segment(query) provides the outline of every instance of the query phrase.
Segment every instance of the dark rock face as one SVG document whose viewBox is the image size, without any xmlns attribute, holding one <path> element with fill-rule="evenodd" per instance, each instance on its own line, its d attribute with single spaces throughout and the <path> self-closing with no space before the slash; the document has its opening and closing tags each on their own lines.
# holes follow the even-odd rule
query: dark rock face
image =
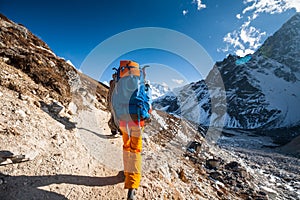
<svg viewBox="0 0 300 200">
<path fill-rule="evenodd" d="M 68 73 L 76 70 L 64 60 L 56 56 L 45 43 L 34 35 L 27 29 L 24 26 L 16 24 L 8 19 L 4 16 L 0 14 L 0 57 L 4 58 L 6 63 L 19 69 L 20 69 L 32 78 L 36 83 L 41 84 L 50 90 L 49 95 L 53 98 L 58 100 L 64 104 L 68 104 L 71 100 L 71 96 Z"/>
<path fill-rule="evenodd" d="M 290 67 L 293 72 L 300 72 L 300 61 L 299 57 L 300 53 L 300 13 L 298 13 L 295 15 L 283 25 L 281 29 L 280 29 L 272 36 L 268 38 L 262 46 L 256 53 L 257 54 L 269 58 L 276 60 L 278 62 Z"/>
<path fill-rule="evenodd" d="M 217 169 L 219 167 L 220 163 L 221 162 L 217 159 L 209 159 L 207 160 L 206 161 L 206 167 L 209 169 Z"/>
<path fill-rule="evenodd" d="M 166 95 L 162 97 L 157 99 L 157 100 L 153 102 L 153 106 L 157 109 L 162 110 L 162 109 L 167 112 L 171 112 L 170 113 L 175 111 L 175 114 L 180 107 L 180 103 L 179 105 L 178 99 L 175 95 L 173 96 Z"/>
</svg>

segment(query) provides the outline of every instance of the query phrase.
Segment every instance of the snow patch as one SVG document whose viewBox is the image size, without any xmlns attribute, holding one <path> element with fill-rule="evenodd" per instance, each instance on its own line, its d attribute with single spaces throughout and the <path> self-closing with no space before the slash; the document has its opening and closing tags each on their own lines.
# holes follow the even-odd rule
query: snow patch
<svg viewBox="0 0 300 200">
<path fill-rule="evenodd" d="M 268 110 L 276 109 L 281 111 L 281 114 L 284 118 L 281 126 L 289 126 L 298 124 L 300 121 L 300 109 L 299 105 L 300 99 L 300 81 L 293 82 L 284 80 L 283 78 L 278 78 L 274 73 L 274 68 L 281 66 L 282 70 L 290 72 L 290 69 L 275 61 L 268 58 L 268 63 L 273 67 L 269 69 L 264 68 L 266 73 L 261 73 L 257 70 L 248 71 L 258 80 L 257 86 L 261 88 L 262 92 L 265 94 L 266 102 L 268 102 Z M 300 74 L 295 72 L 298 76 Z"/>
<path fill-rule="evenodd" d="M 55 56 L 56 58 L 56 54 L 50 50 L 45 48 L 41 46 L 37 46 L 35 47 L 44 51 L 46 51 L 51 54 Z"/>
<path fill-rule="evenodd" d="M 74 64 L 69 60 L 66 61 L 66 62 L 73 67 L 76 68 Z"/>
<path fill-rule="evenodd" d="M 109 83 L 106 81 L 102 82 L 104 85 L 109 86 Z"/>
<path fill-rule="evenodd" d="M 164 128 L 162 129 L 167 129 L 168 127 L 167 123 L 166 123 L 162 117 L 158 115 L 156 111 L 154 111 L 156 110 L 152 111 L 152 115 L 157 121 L 161 126 L 162 127 Z"/>
</svg>

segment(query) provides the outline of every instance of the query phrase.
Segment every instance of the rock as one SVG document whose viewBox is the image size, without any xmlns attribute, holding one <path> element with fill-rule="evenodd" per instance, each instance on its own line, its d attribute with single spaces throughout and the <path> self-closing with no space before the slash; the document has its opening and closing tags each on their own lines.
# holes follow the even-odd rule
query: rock
<svg viewBox="0 0 300 200">
<path fill-rule="evenodd" d="M 238 171 L 238 170 L 240 166 L 240 164 L 238 162 L 234 161 L 232 162 L 231 162 L 225 165 L 225 169 L 233 171 Z"/>
<path fill-rule="evenodd" d="M 207 159 L 208 158 L 211 156 L 207 153 L 205 151 L 204 153 L 203 151 L 202 156 Z"/>
<path fill-rule="evenodd" d="M 216 181 L 216 185 L 219 187 L 225 188 L 225 187 L 224 183 L 220 182 L 221 181 Z"/>
<path fill-rule="evenodd" d="M 217 169 L 219 167 L 220 163 L 220 161 L 216 159 L 209 159 L 207 160 L 206 161 L 206 167 L 209 169 Z"/>
<path fill-rule="evenodd" d="M 194 153 L 198 154 L 200 152 L 201 148 L 201 143 L 200 143 L 196 141 L 191 141 L 187 146 L 187 151 L 191 152 L 189 153 Z"/>
<path fill-rule="evenodd" d="M 180 179 L 183 181 L 183 182 L 188 183 L 188 180 L 183 169 L 181 169 L 178 174 Z"/>
<path fill-rule="evenodd" d="M 24 101 L 29 99 L 29 96 L 27 96 L 23 94 L 19 94 L 19 98 Z"/>
<path fill-rule="evenodd" d="M 147 133 L 144 133 L 143 137 L 143 141 L 144 141 L 146 145 L 149 145 L 151 140 L 150 139 Z"/>
<path fill-rule="evenodd" d="M 239 175 L 243 178 L 244 178 L 248 179 L 249 177 L 249 176 L 248 172 L 244 169 L 240 168 L 238 171 Z"/>
<path fill-rule="evenodd" d="M 33 101 L 33 104 L 39 108 L 41 107 L 41 106 L 40 102 L 36 101 Z"/>
<path fill-rule="evenodd" d="M 222 181 L 222 174 L 220 172 L 214 171 L 210 173 L 209 173 L 211 178 L 216 179 L 214 180 Z"/>
<path fill-rule="evenodd" d="M 1 93 L 0 91 L 0 97 L 4 96 L 3 95 L 2 91 Z"/>
<path fill-rule="evenodd" d="M 190 191 L 194 194 L 201 195 L 202 194 L 200 190 L 198 188 L 194 188 Z"/>
<path fill-rule="evenodd" d="M 22 118 L 26 118 L 27 114 L 26 116 L 26 113 L 22 110 L 21 109 L 14 112 L 17 114 L 19 114 Z"/>
<path fill-rule="evenodd" d="M 25 112 L 28 116 L 29 115 L 31 114 L 30 110 L 26 110 Z"/>
<path fill-rule="evenodd" d="M 36 95 L 37 94 L 36 90 L 32 90 L 32 92 L 31 90 L 32 94 Z"/>
<path fill-rule="evenodd" d="M 51 112 L 57 115 L 62 112 L 63 112 L 65 108 L 64 107 L 60 102 L 52 102 L 54 103 L 50 104 L 48 108 L 50 112 Z"/>
<path fill-rule="evenodd" d="M 68 109 L 67 113 L 71 115 L 75 115 L 77 111 L 77 107 L 75 103 L 71 102 L 70 103 L 68 106 L 67 111 Z"/>
<path fill-rule="evenodd" d="M 7 159 L 5 159 L 1 157 L 0 158 L 0 163 L 1 163 L 6 160 Z"/>
<path fill-rule="evenodd" d="M 278 193 L 274 190 L 265 186 L 261 186 L 261 189 L 266 193 L 267 193 L 271 200 L 272 199 L 276 199 L 276 198 L 278 195 Z"/>
<path fill-rule="evenodd" d="M 51 67 L 55 67 L 57 65 L 52 61 L 50 59 L 49 63 Z"/>
<path fill-rule="evenodd" d="M 1 60 L 6 63 L 8 63 L 10 59 L 6 57 L 1 57 Z"/>
</svg>

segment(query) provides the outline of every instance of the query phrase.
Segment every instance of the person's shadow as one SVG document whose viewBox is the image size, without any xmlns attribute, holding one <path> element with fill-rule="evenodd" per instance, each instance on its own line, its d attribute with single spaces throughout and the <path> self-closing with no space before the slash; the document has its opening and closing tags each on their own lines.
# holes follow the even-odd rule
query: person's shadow
<svg viewBox="0 0 300 200">
<path fill-rule="evenodd" d="M 62 184 L 62 183 L 79 185 L 100 187 L 104 186 L 113 185 L 124 182 L 124 175 L 122 171 L 115 176 L 103 177 L 77 176 L 78 175 L 58 175 L 36 176 L 6 176 L 0 172 L 0 200 L 17 200 L 21 199 L 32 200 L 36 199 L 43 200 L 61 200 L 68 199 L 67 196 L 62 195 L 57 193 L 43 190 L 37 187 L 45 186 L 53 184 Z"/>
</svg>

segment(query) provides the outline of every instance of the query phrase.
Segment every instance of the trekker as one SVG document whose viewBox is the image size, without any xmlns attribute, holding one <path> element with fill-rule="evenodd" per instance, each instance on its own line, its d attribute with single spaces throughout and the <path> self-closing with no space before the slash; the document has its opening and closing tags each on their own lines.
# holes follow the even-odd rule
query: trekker
<svg viewBox="0 0 300 200">
<path fill-rule="evenodd" d="M 151 90 L 150 85 L 145 83 L 145 68 L 140 68 L 138 63 L 126 60 L 124 61 L 120 61 L 120 66 L 118 70 L 116 86 L 113 92 L 112 102 L 115 113 L 119 121 L 119 127 L 122 134 L 123 144 L 123 157 L 125 181 L 124 188 L 128 190 L 127 199 L 131 200 L 135 199 L 136 191 L 140 184 L 141 179 L 142 163 L 141 153 L 142 149 L 142 136 L 145 125 L 145 120 L 150 119 L 151 105 L 152 101 L 151 96 Z"/>
<path fill-rule="evenodd" d="M 112 104 L 112 99 L 113 91 L 114 91 L 117 78 L 117 74 L 115 72 L 112 76 L 112 80 L 110 80 L 109 85 L 109 91 L 107 97 L 107 109 L 110 111 L 111 115 L 109 122 L 108 120 L 108 125 L 111 130 L 111 134 L 116 137 L 119 132 L 119 124 L 117 119 L 116 118 L 114 110 Z"/>
</svg>

